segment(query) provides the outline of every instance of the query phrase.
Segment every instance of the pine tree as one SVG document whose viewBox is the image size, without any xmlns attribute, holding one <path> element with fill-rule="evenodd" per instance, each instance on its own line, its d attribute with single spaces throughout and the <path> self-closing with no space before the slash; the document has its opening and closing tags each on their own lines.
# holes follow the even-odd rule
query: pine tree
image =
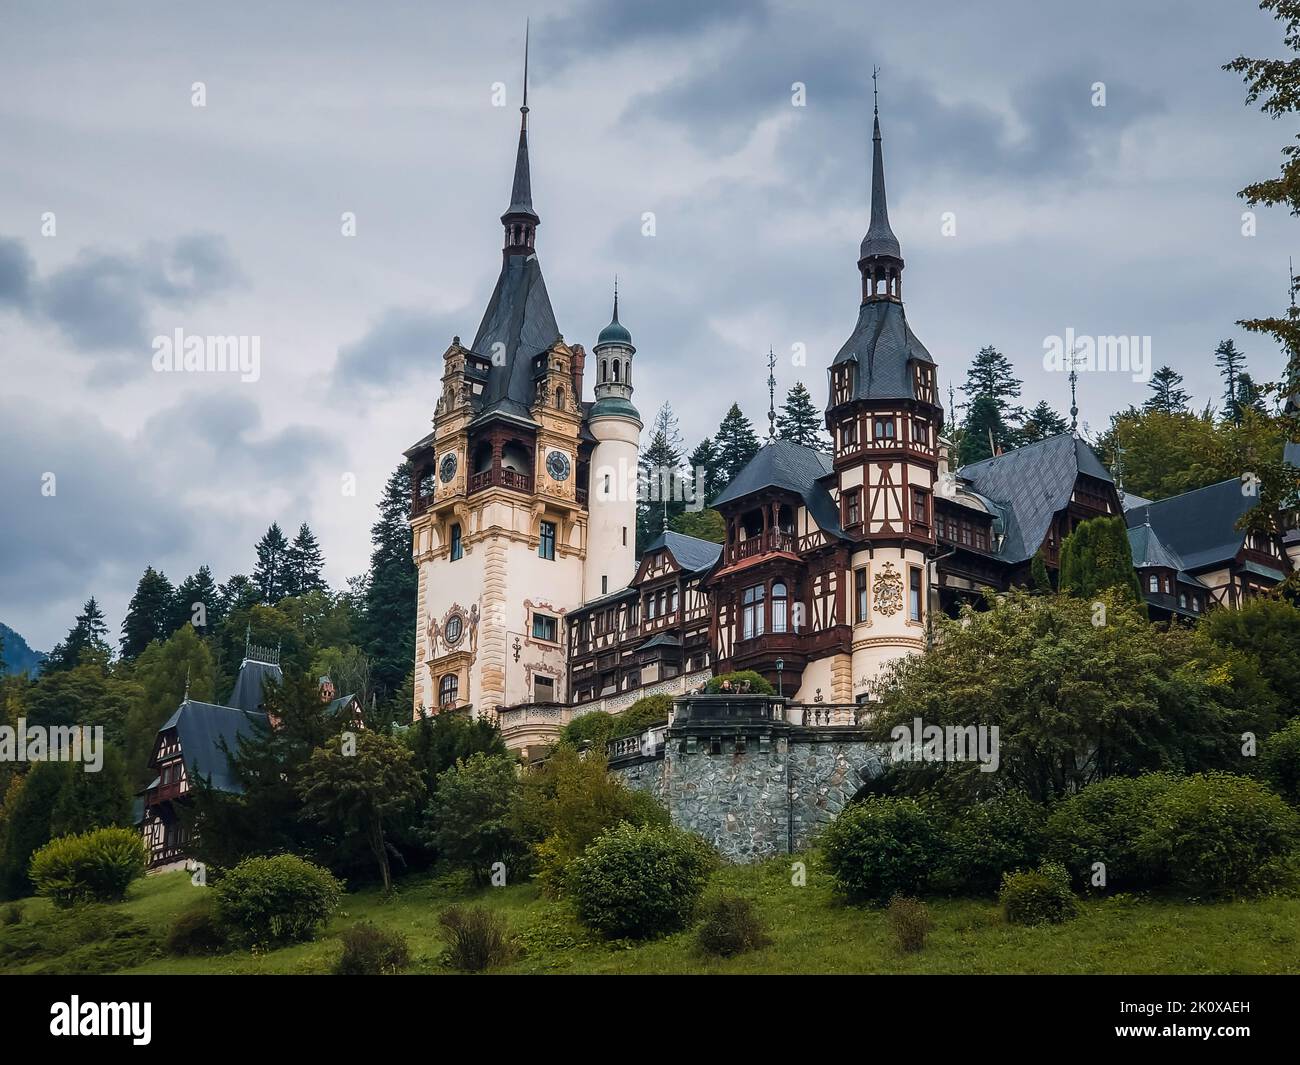
<svg viewBox="0 0 1300 1065">
<path fill-rule="evenodd" d="M 288 594 L 289 581 L 288 558 L 289 544 L 277 522 L 273 523 L 256 545 L 257 563 L 252 579 L 257 586 L 262 602 L 273 606 Z"/>
<path fill-rule="evenodd" d="M 718 456 L 718 473 L 724 488 L 758 452 L 760 445 L 751 422 L 742 412 L 737 403 L 733 403 L 722 421 L 713 439 Z"/>
<path fill-rule="evenodd" d="M 1238 381 L 1237 392 L 1237 400 L 1238 410 L 1243 413 L 1247 410 L 1251 410 L 1259 414 L 1266 414 L 1267 412 L 1261 389 L 1255 385 L 1250 374 L 1242 371 Z"/>
<path fill-rule="evenodd" d="M 1144 604 L 1139 582 L 1133 566 L 1131 550 L 1126 523 L 1122 517 L 1098 517 L 1081 522 L 1061 543 L 1059 585 L 1062 592 L 1078 598 L 1092 598 L 1108 588 L 1122 589 L 1139 605 Z"/>
<path fill-rule="evenodd" d="M 706 506 L 716 496 L 723 486 L 720 479 L 718 466 L 719 460 L 718 452 L 711 438 L 705 437 L 687 459 L 687 474 L 698 494 L 696 502 Z"/>
<path fill-rule="evenodd" d="M 990 436 L 996 445 L 1007 436 L 996 401 L 992 396 L 980 396 L 973 401 L 968 408 L 957 459 L 959 467 L 991 457 L 994 453 L 990 443 Z"/>
<path fill-rule="evenodd" d="M 175 590 L 166 575 L 148 566 L 139 581 L 122 624 L 120 646 L 122 659 L 133 661 L 152 640 L 166 639 L 170 634 L 169 625 L 173 615 Z"/>
<path fill-rule="evenodd" d="M 1032 560 L 1030 574 L 1030 587 L 1035 594 L 1050 594 L 1052 590 L 1050 579 L 1042 553 L 1038 551 Z"/>
<path fill-rule="evenodd" d="M 1014 376 L 1012 364 L 1005 356 L 990 345 L 980 349 L 972 361 L 963 389 L 969 400 L 966 423 L 969 427 L 973 406 L 982 398 L 992 400 L 997 412 L 997 419 L 991 419 L 986 415 L 982 416 L 982 423 L 995 426 L 995 446 L 1003 451 L 1014 446 L 1014 425 L 1024 419 L 1024 411 L 1012 402 L 1020 396 L 1022 382 Z M 987 440 L 980 447 L 987 447 Z"/>
<path fill-rule="evenodd" d="M 1183 377 L 1166 364 L 1153 373 L 1149 386 L 1153 393 L 1142 406 L 1144 410 L 1172 414 L 1185 411 L 1190 398 L 1187 392 L 1182 389 Z"/>
<path fill-rule="evenodd" d="M 411 487 L 410 463 L 403 462 L 395 470 L 386 483 L 379 505 L 379 519 L 371 528 L 372 547 L 369 575 L 363 592 L 362 645 L 371 662 L 373 680 L 381 701 L 392 697 L 401 686 L 414 661 L 418 573 L 412 561 L 412 538 L 407 519 Z"/>
<path fill-rule="evenodd" d="M 304 521 L 286 553 L 286 594 L 299 595 L 316 590 L 325 590 L 326 586 L 322 573 L 324 562 L 322 551 L 318 542 L 308 525 Z"/>
<path fill-rule="evenodd" d="M 224 616 L 222 598 L 208 566 L 203 564 L 195 573 L 178 584 L 174 598 L 168 636 L 187 623 L 192 624 L 201 635 L 208 635 L 215 631 Z"/>
<path fill-rule="evenodd" d="M 1220 416 L 1239 425 L 1241 412 L 1238 403 L 1238 381 L 1245 369 L 1245 355 L 1236 348 L 1231 338 L 1220 342 L 1215 352 L 1215 362 L 1225 383 L 1225 404 Z"/>
<path fill-rule="evenodd" d="M 665 402 L 656 414 L 650 442 L 641 452 L 639 463 L 641 489 L 638 494 L 637 517 L 638 551 L 659 534 L 671 518 L 685 509 L 682 486 L 682 443 L 677 421 L 669 403 Z"/>
<path fill-rule="evenodd" d="M 244 610 L 261 601 L 260 593 L 256 584 L 247 575 L 235 574 L 221 585 L 218 591 L 219 614 L 224 619 L 234 612 Z"/>
<path fill-rule="evenodd" d="M 84 655 L 106 664 L 112 653 L 107 640 L 108 631 L 103 614 L 93 596 L 85 603 L 82 613 L 77 616 L 75 623 L 65 639 L 56 645 L 43 666 L 43 673 L 74 669 L 81 662 Z"/>
<path fill-rule="evenodd" d="M 802 382 L 796 382 L 790 389 L 777 417 L 777 434 L 779 438 L 817 449 L 823 449 L 829 446 L 823 431 L 824 418 L 814 405 L 810 392 Z"/>
<path fill-rule="evenodd" d="M 1041 401 L 1027 413 L 1018 435 L 1020 444 L 1029 443 L 1065 433 L 1068 429 L 1068 422 L 1045 401 Z"/>
</svg>

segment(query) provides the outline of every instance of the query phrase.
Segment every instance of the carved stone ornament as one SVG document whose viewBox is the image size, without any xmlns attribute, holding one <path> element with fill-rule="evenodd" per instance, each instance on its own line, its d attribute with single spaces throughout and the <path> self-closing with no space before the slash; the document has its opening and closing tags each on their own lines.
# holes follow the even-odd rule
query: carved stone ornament
<svg viewBox="0 0 1300 1065">
<path fill-rule="evenodd" d="M 873 594 L 876 612 L 888 617 L 897 613 L 903 609 L 903 583 L 901 574 L 895 570 L 892 562 L 885 562 L 882 571 L 876 574 L 873 583 Z"/>
</svg>

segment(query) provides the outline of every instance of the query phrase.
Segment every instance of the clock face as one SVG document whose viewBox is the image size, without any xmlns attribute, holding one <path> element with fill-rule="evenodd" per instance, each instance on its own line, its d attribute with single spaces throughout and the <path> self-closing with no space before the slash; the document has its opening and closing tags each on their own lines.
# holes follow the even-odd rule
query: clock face
<svg viewBox="0 0 1300 1065">
<path fill-rule="evenodd" d="M 555 481 L 560 482 L 567 480 L 570 474 L 570 459 L 566 454 L 560 451 L 551 451 L 547 457 L 546 466 L 549 474 Z"/>
<path fill-rule="evenodd" d="M 448 453 L 442 458 L 440 466 L 440 478 L 445 483 L 449 482 L 454 478 L 457 468 L 457 461 L 455 453 Z"/>
</svg>

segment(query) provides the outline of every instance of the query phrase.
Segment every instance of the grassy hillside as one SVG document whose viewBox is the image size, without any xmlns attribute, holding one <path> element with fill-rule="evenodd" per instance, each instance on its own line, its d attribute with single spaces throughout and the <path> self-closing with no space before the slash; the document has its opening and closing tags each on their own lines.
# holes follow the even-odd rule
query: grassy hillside
<svg viewBox="0 0 1300 1065">
<path fill-rule="evenodd" d="M 930 903 L 936 927 L 928 947 L 917 955 L 903 955 L 894 946 L 882 912 L 842 905 L 832 896 L 826 878 L 811 864 L 806 888 L 791 887 L 789 861 L 779 860 L 759 866 L 726 868 L 716 875 L 715 886 L 753 898 L 766 921 L 773 943 L 759 952 L 724 961 L 699 955 L 691 931 L 641 945 L 599 943 L 572 918 L 563 904 L 543 898 L 531 884 L 467 893 L 446 879 L 412 877 L 400 883 L 398 899 L 385 902 L 376 890 L 351 894 L 318 941 L 266 953 L 239 952 L 203 958 L 174 958 L 162 954 L 161 943 L 174 916 L 192 904 L 198 891 L 183 872 L 154 877 L 136 885 L 125 905 L 96 909 L 74 919 L 53 912 L 45 900 L 27 900 L 21 924 L 0 927 L 0 972 L 105 971 L 149 973 L 327 973 L 339 954 L 338 932 L 363 917 L 408 936 L 414 973 L 442 973 L 442 944 L 437 917 L 443 907 L 455 901 L 478 901 L 504 912 L 524 952 L 502 971 L 525 973 L 1192 973 L 1300 973 L 1300 899 L 1284 899 L 1205 905 L 1126 898 L 1084 903 L 1080 918 L 1067 925 L 1027 929 L 1005 925 L 992 901 L 935 900 Z"/>
</svg>

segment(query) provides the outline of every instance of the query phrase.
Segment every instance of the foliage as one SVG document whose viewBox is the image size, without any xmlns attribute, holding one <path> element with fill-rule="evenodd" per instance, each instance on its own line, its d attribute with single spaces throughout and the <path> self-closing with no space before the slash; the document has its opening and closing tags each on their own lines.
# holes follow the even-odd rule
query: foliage
<svg viewBox="0 0 1300 1065">
<path fill-rule="evenodd" d="M 700 510 L 685 510 L 670 519 L 670 529 L 675 532 L 720 544 L 725 541 L 726 531 L 725 520 L 719 511 L 707 507 Z"/>
<path fill-rule="evenodd" d="M 246 859 L 227 872 L 213 888 L 217 920 L 232 938 L 246 945 L 277 946 L 310 939 L 335 911 L 343 894 L 343 885 L 327 870 L 291 853 Z"/>
<path fill-rule="evenodd" d="M 1259 749 L 1260 767 L 1263 778 L 1284 800 L 1294 807 L 1300 808 L 1300 718 L 1296 718 L 1285 728 L 1274 733 L 1264 740 Z"/>
<path fill-rule="evenodd" d="M 320 545 L 308 524 L 303 522 L 294 539 L 285 552 L 284 561 L 285 583 L 288 596 L 299 596 L 307 592 L 328 590 L 323 575 L 324 558 Z"/>
<path fill-rule="evenodd" d="M 913 799 L 873 796 L 847 807 L 823 830 L 819 842 L 832 876 L 839 890 L 851 899 L 884 905 L 896 893 L 914 894 L 924 892 L 943 855 L 943 834 L 936 815 Z"/>
<path fill-rule="evenodd" d="M 1158 798 L 1177 783 L 1178 777 L 1164 773 L 1153 773 L 1135 777 L 1114 777 L 1093 783 L 1061 802 L 1052 810 L 1048 820 L 1048 855 L 1066 866 L 1075 883 L 1087 887 L 1104 887 L 1108 892 L 1146 889 L 1155 879 L 1136 849 L 1135 843 L 1147 822 L 1149 809 Z M 1097 882 L 1096 862 L 1104 866 L 1105 884 Z"/>
<path fill-rule="evenodd" d="M 638 467 L 639 488 L 636 509 L 638 554 L 642 552 L 671 520 L 685 510 L 683 495 L 682 442 L 677 419 L 669 403 L 665 402 L 659 409 L 650 430 L 649 439 L 640 452 Z"/>
<path fill-rule="evenodd" d="M 1140 861 L 1159 870 L 1174 888 L 1194 897 L 1249 894 L 1274 888 L 1285 875 L 1283 865 L 1300 844 L 1300 815 L 1257 781 L 1221 772 L 1185 777 L 1156 797 L 1149 807 L 1142 831 L 1133 844 Z"/>
<path fill-rule="evenodd" d="M 63 641 L 59 642 L 50 653 L 43 666 L 42 673 L 46 675 L 55 672 L 72 669 L 86 660 L 97 662 L 104 666 L 112 654 L 107 641 L 107 627 L 102 611 L 93 595 L 85 603 L 81 614 L 76 617 L 75 624 Z"/>
<path fill-rule="evenodd" d="M 527 772 L 522 781 L 521 801 L 516 816 L 519 835 L 533 844 L 541 883 L 552 894 L 563 893 L 569 865 L 604 831 L 624 821 L 635 826 L 654 825 L 666 826 L 669 822 L 668 814 L 649 794 L 626 787 L 622 781 L 608 773 L 604 753 L 595 749 L 582 756 L 568 744 L 558 747 L 545 762 Z"/>
<path fill-rule="evenodd" d="M 106 748 L 120 747 L 128 735 L 130 714 L 141 698 L 138 669 L 128 669 L 117 666 L 107 670 L 98 662 L 87 661 L 70 669 L 43 674 L 36 682 L 27 686 L 21 697 L 28 725 L 55 726 L 83 725 L 103 728 Z"/>
<path fill-rule="evenodd" d="M 385 975 L 396 974 L 409 966 L 410 954 L 406 937 L 399 932 L 386 931 L 367 921 L 355 923 L 341 934 L 343 949 L 333 971 L 337 975 Z"/>
<path fill-rule="evenodd" d="M 292 593 L 290 568 L 288 555 L 289 543 L 278 523 L 274 521 L 255 547 L 257 562 L 252 577 L 263 603 L 273 605 Z"/>
<path fill-rule="evenodd" d="M 726 486 L 720 468 L 718 450 L 712 439 L 706 436 L 687 458 L 688 470 L 695 495 L 695 502 L 706 505 Z M 693 535 L 688 529 L 676 527 L 672 526 L 678 531 Z"/>
<path fill-rule="evenodd" d="M 32 856 L 29 874 L 38 894 L 50 898 L 56 906 L 65 907 L 87 901 L 114 902 L 122 901 L 131 882 L 144 874 L 146 861 L 142 838 L 138 832 L 129 828 L 101 828 L 81 835 L 60 837 L 45 845 Z"/>
<path fill-rule="evenodd" d="M 674 700 L 670 694 L 655 694 L 640 697 L 626 710 L 614 716 L 613 731 L 610 738 L 616 739 L 621 737 L 640 734 L 653 725 L 663 724 L 668 721 L 672 712 Z"/>
<path fill-rule="evenodd" d="M 729 893 L 724 893 L 705 902 L 701 908 L 703 920 L 697 934 L 697 944 L 702 953 L 722 957 L 730 957 L 767 947 L 771 942 L 756 907 L 750 899 Z"/>
<path fill-rule="evenodd" d="M 1274 698 L 1243 657 L 1179 626 L 1166 631 L 1153 626 L 1125 599 L 1108 590 L 1097 598 L 1105 608 L 1104 620 L 1089 602 L 1060 595 L 1034 596 L 1014 591 L 991 599 L 984 611 L 964 610 L 959 620 L 937 619 L 933 648 L 923 655 L 906 656 L 886 666 L 877 683 L 878 708 L 871 726 L 885 743 L 894 728 L 921 718 L 927 726 L 998 728 L 998 772 L 983 772 L 978 760 L 910 764 L 887 771 L 881 785 L 911 793 L 933 789 L 945 795 L 970 798 L 1015 788 L 1039 803 L 1068 795 L 1097 779 L 1164 769 L 1191 772 L 1239 765 L 1239 736 L 1248 731 L 1266 734 L 1275 724 Z"/>
<path fill-rule="evenodd" d="M 1041 864 L 1037 869 L 1005 874 L 998 897 L 1006 920 L 1011 924 L 1030 926 L 1046 923 L 1062 923 L 1077 917 L 1078 905 L 1070 889 L 1069 874 L 1062 864 L 1048 861 Z"/>
<path fill-rule="evenodd" d="M 1078 598 L 1095 599 L 1102 591 L 1113 588 L 1130 597 L 1140 607 L 1143 601 L 1139 580 L 1133 565 L 1132 555 L 1125 518 L 1117 517 L 1094 517 L 1082 522 L 1062 542 L 1060 554 L 1059 587 L 1062 592 Z"/>
<path fill-rule="evenodd" d="M 737 403 L 733 403 L 724 417 L 713 440 L 717 453 L 717 471 L 721 486 L 725 487 L 757 453 L 760 445 L 751 423 L 741 410 Z"/>
<path fill-rule="evenodd" d="M 220 624 L 223 617 L 222 601 L 211 571 L 207 565 L 202 565 L 194 574 L 184 579 L 177 587 L 173 599 L 170 619 L 167 626 L 164 638 L 190 622 L 204 636 L 211 635 Z M 201 605 L 201 613 L 196 609 Z"/>
<path fill-rule="evenodd" d="M 744 670 L 718 675 L 708 681 L 705 689 L 707 693 L 715 694 L 722 692 L 724 683 L 728 683 L 732 692 L 740 688 L 746 688 L 750 694 L 775 695 L 777 690 L 760 674 L 751 670 Z"/>
<path fill-rule="evenodd" d="M 175 589 L 164 574 L 148 566 L 139 581 L 129 605 L 122 625 L 121 654 L 124 659 L 135 659 L 153 640 L 165 640 L 171 633 L 169 626 L 174 610 Z"/>
<path fill-rule="evenodd" d="M 411 471 L 409 463 L 404 461 L 394 471 L 386 483 L 379 504 L 379 518 L 371 528 L 372 547 L 368 579 L 365 585 L 363 618 L 361 626 L 362 646 L 370 658 L 376 686 L 382 700 L 400 690 L 415 657 L 417 571 L 412 559 L 411 529 L 407 522 L 411 489 Z"/>
<path fill-rule="evenodd" d="M 1148 384 L 1153 393 L 1143 404 L 1143 411 L 1153 411 L 1171 415 L 1187 411 L 1190 395 L 1182 388 L 1183 377 L 1167 365 L 1161 367 L 1153 373 Z"/>
<path fill-rule="evenodd" d="M 525 842 L 519 835 L 517 805 L 520 800 L 520 784 L 513 759 L 504 755 L 489 755 L 480 752 L 458 761 L 455 766 L 438 775 L 434 797 L 427 814 L 428 840 L 450 866 L 467 870 L 477 884 L 485 884 L 490 879 L 492 866 L 500 861 L 509 870 L 526 865 L 527 852 Z"/>
<path fill-rule="evenodd" d="M 933 921 L 928 908 L 922 900 L 899 894 L 895 894 L 890 900 L 886 913 L 887 921 L 900 950 L 906 953 L 915 953 L 924 949 L 929 935 L 933 928 Z"/>
<path fill-rule="evenodd" d="M 385 890 L 391 890 L 391 872 L 384 826 L 410 810 L 426 795 L 410 750 L 393 738 L 366 729 L 353 735 L 334 737 L 313 752 L 297 784 L 304 806 L 304 814 L 339 839 L 356 833 L 364 838 L 380 870 Z"/>
<path fill-rule="evenodd" d="M 121 906 L 89 904 L 68 909 L 55 909 L 48 914 L 29 919 L 0 933 L 0 971 L 20 971 L 50 975 L 84 976 L 115 972 L 141 964 L 157 953 L 159 937 L 147 924 L 124 912 Z"/>
<path fill-rule="evenodd" d="M 442 912 L 439 918 L 448 946 L 446 959 L 451 968 L 464 972 L 481 972 L 510 960 L 516 952 L 509 935 L 506 920 L 501 914 L 482 906 L 467 906 L 453 905 Z"/>
<path fill-rule="evenodd" d="M 1031 563 L 1030 576 L 1030 587 L 1033 592 L 1039 594 L 1050 594 L 1053 589 L 1043 556 L 1041 551 L 1035 554 Z"/>
<path fill-rule="evenodd" d="M 126 745 L 128 770 L 134 785 L 141 789 L 149 780 L 148 760 L 153 751 L 159 729 L 176 710 L 187 692 L 194 701 L 209 702 L 214 700 L 214 666 L 208 645 L 187 622 L 162 643 L 152 642 L 136 659 L 133 676 L 141 692 L 132 704 L 126 719 Z"/>
<path fill-rule="evenodd" d="M 567 882 L 580 920 L 607 938 L 644 939 L 668 934 L 684 927 L 689 922 L 716 861 L 716 853 L 698 837 L 671 826 L 654 825 L 638 826 L 622 823 L 600 835 L 572 864 Z"/>
<path fill-rule="evenodd" d="M 988 396 L 979 396 L 971 402 L 963 423 L 960 442 L 957 451 L 957 463 L 959 467 L 990 458 L 995 454 L 994 447 L 1005 447 L 1010 444 L 1011 433 L 1002 418 L 995 400 Z"/>
<path fill-rule="evenodd" d="M 205 899 L 179 914 L 171 925 L 164 943 L 164 949 L 168 954 L 176 956 L 191 956 L 217 954 L 227 947 L 226 934 L 216 917 L 215 907 L 211 899 Z"/>
<path fill-rule="evenodd" d="M 116 748 L 108 747 L 102 752 L 102 764 L 99 772 L 86 772 L 84 764 L 76 762 L 58 763 L 62 783 L 49 814 L 50 833 L 52 837 L 86 832 L 98 828 L 130 825 L 132 818 L 132 793 L 122 755 Z"/>
<path fill-rule="evenodd" d="M 817 408 L 807 387 L 803 382 L 796 382 L 789 390 L 785 401 L 778 412 L 776 424 L 778 438 L 819 450 L 828 449 L 829 443 L 824 428 L 825 419 L 821 411 Z"/>
<path fill-rule="evenodd" d="M 414 761 L 424 780 L 426 792 L 432 795 L 439 775 L 475 753 L 504 757 L 508 753 L 496 722 L 485 718 L 473 719 L 467 713 L 440 713 L 422 716 L 402 735 L 414 755 Z"/>
<path fill-rule="evenodd" d="M 24 776 L 11 783 L 5 797 L 5 826 L 0 864 L 0 894 L 7 899 L 20 898 L 33 893 L 34 885 L 29 875 L 31 856 L 51 840 L 49 814 L 64 782 L 60 764 L 44 761 L 33 765 Z"/>
<path fill-rule="evenodd" d="M 25 906 L 20 902 L 11 902 L 4 907 L 0 914 L 0 924 L 10 926 L 18 924 L 22 922 Z"/>
<path fill-rule="evenodd" d="M 947 831 L 941 875 L 946 885 L 958 893 L 995 894 L 1005 873 L 1035 866 L 1042 857 L 1046 841 L 1046 810 L 1021 792 L 1012 792 L 972 804 L 958 810 Z"/>
<path fill-rule="evenodd" d="M 604 711 L 590 711 L 573 719 L 561 729 L 558 739 L 561 744 L 578 748 L 588 744 L 603 751 L 603 745 L 613 736 L 616 720 L 614 715 Z"/>
<path fill-rule="evenodd" d="M 1251 663 L 1267 683 L 1280 702 L 1279 711 L 1287 719 L 1300 718 L 1300 685 L 1295 681 L 1300 675 L 1300 608 L 1286 600 L 1259 598 L 1246 600 L 1238 609 L 1210 611 L 1199 624 L 1206 637 L 1218 644 L 1252 656 Z"/>
<path fill-rule="evenodd" d="M 1017 441 L 1021 446 L 1054 436 L 1060 435 L 1068 431 L 1069 426 L 1065 419 L 1059 414 L 1045 400 L 1040 402 L 1026 414 L 1017 434 Z"/>
</svg>

